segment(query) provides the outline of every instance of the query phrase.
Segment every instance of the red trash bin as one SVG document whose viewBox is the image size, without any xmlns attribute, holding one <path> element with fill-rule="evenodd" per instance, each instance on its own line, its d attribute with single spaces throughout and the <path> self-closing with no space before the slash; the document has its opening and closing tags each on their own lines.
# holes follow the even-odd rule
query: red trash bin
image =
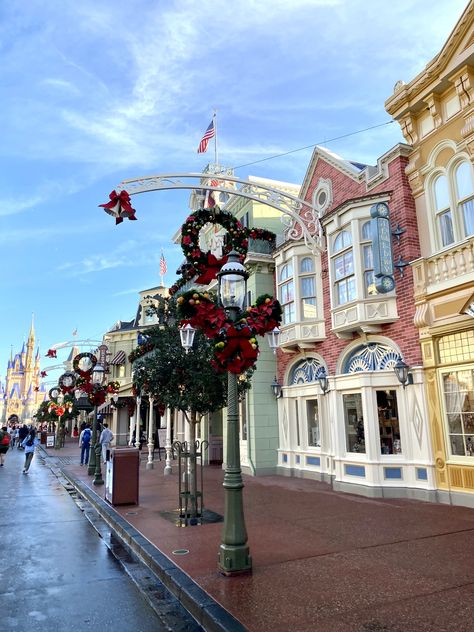
<svg viewBox="0 0 474 632">
<path fill-rule="evenodd" d="M 138 448 L 116 448 L 111 450 L 110 457 L 106 464 L 105 499 L 114 505 L 138 504 L 139 494 L 139 474 L 140 456 Z"/>
</svg>

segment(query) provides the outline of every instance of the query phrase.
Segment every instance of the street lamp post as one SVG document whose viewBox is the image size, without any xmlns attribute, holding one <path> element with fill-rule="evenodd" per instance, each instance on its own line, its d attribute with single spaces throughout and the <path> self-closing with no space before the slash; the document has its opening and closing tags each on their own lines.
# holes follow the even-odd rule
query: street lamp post
<svg viewBox="0 0 474 632">
<path fill-rule="evenodd" d="M 96 450 L 98 442 L 97 430 L 98 420 L 98 407 L 94 405 L 94 415 L 92 433 L 92 447 L 90 454 L 88 469 L 88 475 L 92 475 L 96 476 L 97 466 L 97 460 L 99 465 L 99 473 L 100 471 L 100 452 L 99 454 L 99 458 L 97 458 L 97 450 Z M 100 364 L 96 364 L 93 369 L 92 378 L 92 382 L 96 384 L 102 384 L 103 377 L 105 370 Z M 94 485 L 95 483 L 95 477 L 94 479 Z"/>
<path fill-rule="evenodd" d="M 238 381 L 238 375 L 228 370 L 227 432 L 226 441 L 226 465 L 223 484 L 225 497 L 224 514 L 224 523 L 218 557 L 218 569 L 225 575 L 229 576 L 251 572 L 252 564 L 247 538 L 243 507 L 243 483 L 240 460 Z M 238 253 L 233 251 L 228 255 L 228 259 L 217 275 L 219 282 L 219 298 L 228 318 L 233 322 L 237 321 L 245 306 L 247 293 L 246 282 L 249 274 L 241 263 Z M 192 349 L 195 329 L 188 324 L 180 328 L 181 343 L 187 354 Z M 266 335 L 270 347 L 275 354 L 279 344 L 280 330 L 276 327 Z"/>
<path fill-rule="evenodd" d="M 250 572 L 252 568 L 252 562 L 247 541 L 247 533 L 244 516 L 243 505 L 243 483 L 240 460 L 239 426 L 238 377 L 235 373 L 228 372 L 227 434 L 226 441 L 226 465 L 223 484 L 225 497 L 224 518 L 224 523 L 218 557 L 218 568 L 224 575 L 232 575 Z M 230 252 L 227 263 L 223 266 L 218 274 L 219 288 L 219 297 L 222 305 L 231 320 L 235 321 L 245 306 L 247 273 L 245 267 L 241 264 L 237 253 Z"/>
<path fill-rule="evenodd" d="M 55 444 L 55 449 L 60 449 L 61 447 L 61 417 L 63 416 L 58 416 L 56 431 Z M 56 400 L 59 406 L 63 406 L 62 405 L 64 401 L 64 396 L 61 391 L 57 396 Z"/>
</svg>

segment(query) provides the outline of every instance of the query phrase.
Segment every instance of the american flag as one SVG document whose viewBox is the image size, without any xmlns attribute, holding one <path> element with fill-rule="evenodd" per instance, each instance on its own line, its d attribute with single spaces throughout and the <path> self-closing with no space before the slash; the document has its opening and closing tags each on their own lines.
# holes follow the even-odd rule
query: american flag
<svg viewBox="0 0 474 632">
<path fill-rule="evenodd" d="M 167 270 L 167 266 L 163 253 L 161 253 L 160 262 L 160 275 L 163 276 L 166 274 Z"/>
<path fill-rule="evenodd" d="M 197 153 L 206 153 L 207 149 L 210 139 L 214 137 L 215 135 L 214 119 L 213 119 L 206 130 L 201 140 L 198 148 Z"/>
</svg>

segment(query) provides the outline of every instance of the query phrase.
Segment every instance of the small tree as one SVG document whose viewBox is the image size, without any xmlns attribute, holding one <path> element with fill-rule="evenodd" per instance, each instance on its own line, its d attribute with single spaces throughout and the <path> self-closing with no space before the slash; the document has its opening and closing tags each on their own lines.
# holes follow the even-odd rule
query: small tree
<svg viewBox="0 0 474 632">
<path fill-rule="evenodd" d="M 136 389 L 150 394 L 163 406 L 182 411 L 190 426 L 191 452 L 194 457 L 191 467 L 195 467 L 195 444 L 196 426 L 204 415 L 220 410 L 227 405 L 227 373 L 217 372 L 212 363 L 213 355 L 213 346 L 211 341 L 198 331 L 196 334 L 193 349 L 187 354 L 181 345 L 179 330 L 176 324 L 176 300 L 172 297 L 160 300 L 157 308 L 149 308 L 158 315 L 160 324 L 146 331 L 146 341 L 143 346 L 149 351 L 145 357 L 134 360 L 133 382 Z M 239 393 L 241 397 L 250 387 L 250 379 L 253 371 L 249 370 L 244 374 L 244 378 L 239 380 Z M 197 512 L 195 490 L 191 489 L 194 516 Z M 130 355 L 135 359 L 140 352 L 137 350 Z M 191 480 L 194 480 L 194 471 L 191 471 Z"/>
</svg>

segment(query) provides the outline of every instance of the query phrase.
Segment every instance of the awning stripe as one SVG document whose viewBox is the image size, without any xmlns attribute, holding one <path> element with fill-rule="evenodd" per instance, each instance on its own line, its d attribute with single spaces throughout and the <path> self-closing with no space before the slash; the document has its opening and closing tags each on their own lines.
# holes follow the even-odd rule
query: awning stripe
<svg viewBox="0 0 474 632">
<path fill-rule="evenodd" d="M 125 353 L 122 349 L 122 351 L 117 352 L 113 358 L 110 362 L 111 365 L 120 365 L 125 364 Z"/>
</svg>

